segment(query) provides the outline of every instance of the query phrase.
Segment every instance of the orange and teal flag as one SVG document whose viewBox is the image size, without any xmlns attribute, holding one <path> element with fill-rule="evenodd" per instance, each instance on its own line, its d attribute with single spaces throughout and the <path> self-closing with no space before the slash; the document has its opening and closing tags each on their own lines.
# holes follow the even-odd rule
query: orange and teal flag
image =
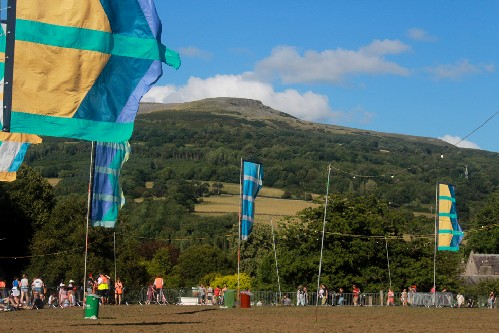
<svg viewBox="0 0 499 333">
<path fill-rule="evenodd" d="M 438 251 L 459 251 L 459 246 L 463 238 L 464 234 L 458 222 L 456 206 L 455 191 L 455 185 L 443 184 L 439 183 L 438 186 Z"/>
<path fill-rule="evenodd" d="M 10 110 L 4 111 L 2 125 L 7 131 L 106 142 L 123 142 L 131 137 L 135 118 L 141 98 L 161 76 L 163 62 L 175 68 L 180 67 L 180 59 L 177 53 L 166 48 L 161 42 L 162 25 L 152 0 L 17 0 L 15 25 L 8 26 L 15 37 L 13 52 L 13 71 L 12 100 Z M 6 52 L 9 52 L 9 40 L 7 36 Z"/>
</svg>

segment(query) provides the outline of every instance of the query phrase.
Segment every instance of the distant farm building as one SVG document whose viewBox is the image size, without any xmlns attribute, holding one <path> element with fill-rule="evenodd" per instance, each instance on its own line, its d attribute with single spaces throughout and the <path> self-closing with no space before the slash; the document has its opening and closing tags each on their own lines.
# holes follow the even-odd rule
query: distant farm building
<svg viewBox="0 0 499 333">
<path fill-rule="evenodd" d="M 476 284 L 484 280 L 489 279 L 499 279 L 499 254 L 483 254 L 475 253 L 471 250 L 465 269 L 463 276 L 466 282 L 473 284 Z"/>
</svg>

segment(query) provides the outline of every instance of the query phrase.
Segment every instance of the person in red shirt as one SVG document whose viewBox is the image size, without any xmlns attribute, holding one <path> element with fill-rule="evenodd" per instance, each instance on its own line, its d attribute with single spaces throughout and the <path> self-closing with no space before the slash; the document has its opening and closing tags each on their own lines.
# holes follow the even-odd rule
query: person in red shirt
<svg viewBox="0 0 499 333">
<path fill-rule="evenodd" d="M 217 285 L 215 289 L 214 290 L 215 304 L 220 304 L 220 298 L 221 292 L 221 288 Z"/>
<path fill-rule="evenodd" d="M 355 285 L 354 284 L 352 288 L 353 298 L 353 304 L 354 306 L 358 306 L 358 302 L 360 293 L 361 292 L 359 288 Z"/>
</svg>

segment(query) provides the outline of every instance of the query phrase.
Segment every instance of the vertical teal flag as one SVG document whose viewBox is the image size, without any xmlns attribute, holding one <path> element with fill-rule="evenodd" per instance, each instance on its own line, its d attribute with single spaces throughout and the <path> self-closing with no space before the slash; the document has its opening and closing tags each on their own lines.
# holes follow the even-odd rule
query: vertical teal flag
<svg viewBox="0 0 499 333">
<path fill-rule="evenodd" d="M 254 221 L 255 204 L 255 200 L 262 186 L 263 172 L 263 166 L 262 164 L 245 161 L 244 160 L 243 165 L 242 193 L 241 224 L 241 239 L 246 240 L 251 233 Z"/>
<path fill-rule="evenodd" d="M 98 142 L 95 151 L 95 160 L 93 174 L 92 198 L 91 211 L 91 222 L 92 226 L 100 226 L 108 228 L 114 228 L 118 215 L 119 209 L 124 205 L 125 201 L 120 184 L 119 178 L 123 164 L 127 161 L 130 153 L 130 146 L 128 141 L 118 143 L 110 143 Z"/>
</svg>

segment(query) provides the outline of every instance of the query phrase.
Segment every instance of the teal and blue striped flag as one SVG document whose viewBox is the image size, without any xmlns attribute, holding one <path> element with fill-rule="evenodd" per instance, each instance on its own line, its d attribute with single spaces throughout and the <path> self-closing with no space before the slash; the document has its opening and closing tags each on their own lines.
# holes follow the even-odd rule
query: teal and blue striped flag
<svg viewBox="0 0 499 333">
<path fill-rule="evenodd" d="M 118 212 L 125 202 L 119 179 L 123 165 L 128 159 L 130 152 L 130 146 L 128 141 L 118 143 L 110 143 L 98 142 L 96 146 L 92 192 L 91 221 L 92 226 L 100 226 L 108 228 L 114 228 L 118 216 Z"/>
<path fill-rule="evenodd" d="M 254 220 L 255 202 L 257 195 L 262 186 L 263 172 L 263 165 L 261 164 L 247 161 L 243 161 L 242 197 L 241 222 L 241 239 L 246 241 L 252 230 Z"/>
</svg>

